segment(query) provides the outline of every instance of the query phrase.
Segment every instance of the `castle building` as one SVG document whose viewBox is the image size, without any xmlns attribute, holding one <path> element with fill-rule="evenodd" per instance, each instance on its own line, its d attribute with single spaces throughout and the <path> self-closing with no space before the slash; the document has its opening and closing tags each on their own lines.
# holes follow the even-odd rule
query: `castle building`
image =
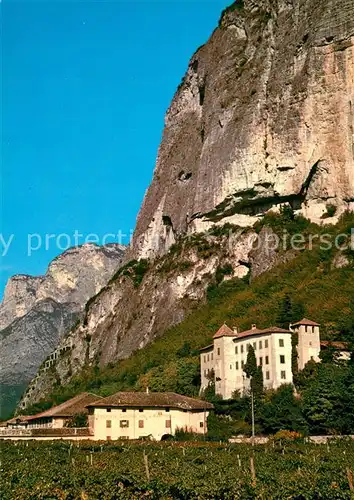
<svg viewBox="0 0 354 500">
<path fill-rule="evenodd" d="M 247 356 L 250 345 L 254 349 L 258 366 L 262 366 L 264 385 L 266 389 L 275 389 L 284 384 L 289 384 L 293 382 L 292 364 L 292 338 L 295 333 L 297 338 L 298 366 L 301 370 L 310 359 L 319 362 L 320 342 L 319 324 L 309 320 L 304 319 L 285 329 L 274 327 L 260 329 L 254 324 L 250 330 L 239 332 L 230 328 L 225 324 L 217 331 L 213 338 L 213 343 L 200 350 L 201 368 L 201 390 L 207 388 L 213 376 L 215 381 L 215 392 L 225 399 L 231 399 L 236 390 L 242 394 L 247 391 L 250 382 L 244 371 L 244 367 L 247 361 Z"/>
<path fill-rule="evenodd" d="M 303 369 L 308 361 L 313 360 L 317 362 L 320 362 L 319 354 L 321 349 L 319 324 L 313 321 L 306 319 L 304 319 L 296 323 L 290 325 L 291 330 L 298 336 L 297 348 L 298 358 L 298 366 L 299 370 Z"/>
</svg>

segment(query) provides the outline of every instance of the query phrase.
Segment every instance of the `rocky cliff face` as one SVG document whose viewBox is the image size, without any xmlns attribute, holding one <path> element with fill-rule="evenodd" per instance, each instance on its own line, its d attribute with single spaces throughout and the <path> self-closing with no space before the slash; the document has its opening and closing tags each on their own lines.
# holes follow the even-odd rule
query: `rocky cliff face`
<svg viewBox="0 0 354 500">
<path fill-rule="evenodd" d="M 21 386 L 32 378 L 47 355 L 55 348 L 63 334 L 68 331 L 79 317 L 87 300 L 94 295 L 105 285 L 122 261 L 123 251 L 119 245 L 108 245 L 104 247 L 98 247 L 94 245 L 85 245 L 81 247 L 70 249 L 52 261 L 45 276 L 36 277 L 19 275 L 10 279 L 6 287 L 3 300 L 0 306 L 0 348 L 1 352 L 0 381 L 3 386 Z M 6 393 L 6 387 L 2 391 Z"/>
<path fill-rule="evenodd" d="M 291 256 L 275 252 L 265 254 L 261 244 L 259 252 L 254 250 L 253 242 L 268 238 L 266 229 L 258 235 L 251 226 L 268 211 L 287 203 L 314 221 L 334 221 L 344 209 L 353 209 L 354 197 L 353 128 L 353 56 L 354 6 L 350 0 L 330 0 L 324 4 L 321 0 L 245 0 L 242 4 L 237 2 L 225 11 L 209 41 L 197 51 L 166 115 L 166 125 L 153 180 L 142 205 L 127 263 L 103 290 L 86 305 L 85 316 L 78 326 L 65 336 L 30 385 L 21 403 L 21 410 L 37 401 L 58 384 L 63 384 L 87 365 L 101 365 L 127 357 L 135 350 L 142 348 L 173 325 L 181 321 L 190 310 L 204 300 L 208 285 L 233 277 L 255 276 L 264 272 Z M 231 237 L 224 230 L 234 224 Z M 208 236 L 200 234 L 210 229 Z"/>
<path fill-rule="evenodd" d="M 166 115 L 165 128 L 153 180 L 141 208 L 134 237 L 135 256 L 147 257 L 164 253 L 179 235 L 207 229 L 214 223 L 232 222 L 241 225 L 250 225 L 266 211 L 287 202 L 315 222 L 320 222 L 329 205 L 336 206 L 336 216 L 343 210 L 354 207 L 354 148 L 353 144 L 354 116 L 354 3 L 348 0 L 237 0 L 224 14 L 209 41 L 193 55 L 187 71 Z"/>
</svg>

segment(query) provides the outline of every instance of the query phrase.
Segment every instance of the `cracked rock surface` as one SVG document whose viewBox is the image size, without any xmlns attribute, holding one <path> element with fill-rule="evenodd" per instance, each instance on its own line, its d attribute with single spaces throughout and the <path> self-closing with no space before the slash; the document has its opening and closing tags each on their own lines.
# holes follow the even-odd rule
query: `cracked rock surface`
<svg viewBox="0 0 354 500">
<path fill-rule="evenodd" d="M 165 127 L 152 183 L 146 195 L 138 218 L 134 241 L 134 255 L 146 257 L 164 253 L 179 235 L 207 229 L 214 223 L 232 222 L 241 226 L 253 224 L 254 219 L 286 202 L 318 224 L 328 205 L 337 207 L 337 217 L 342 211 L 354 208 L 354 148 L 353 144 L 354 100 L 354 3 L 349 0 L 245 0 L 235 3 L 225 10 L 216 29 L 207 43 L 196 52 L 166 114 Z"/>
<path fill-rule="evenodd" d="M 60 255 L 51 262 L 45 275 L 38 277 L 17 274 L 8 281 L 0 308 L 0 349 L 1 353 L 0 374 L 0 381 L 3 386 L 2 393 L 6 393 L 6 387 L 21 386 L 27 383 L 34 376 L 42 362 L 79 317 L 87 300 L 94 295 L 104 286 L 121 263 L 124 251 L 120 245 L 99 246 L 88 244 L 80 247 L 72 248 Z"/>
</svg>

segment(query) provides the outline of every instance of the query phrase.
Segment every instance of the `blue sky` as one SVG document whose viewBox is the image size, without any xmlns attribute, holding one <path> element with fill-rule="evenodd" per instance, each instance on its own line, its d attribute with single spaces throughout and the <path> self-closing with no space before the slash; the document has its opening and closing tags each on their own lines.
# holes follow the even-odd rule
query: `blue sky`
<svg viewBox="0 0 354 500">
<path fill-rule="evenodd" d="M 4 0 L 2 4 L 2 106 L 2 242 L 0 250 L 4 251 L 3 243 L 13 236 L 6 255 L 1 260 L 0 296 L 9 276 L 19 273 L 32 274 L 44 273 L 49 261 L 60 252 L 54 239 L 63 233 L 69 235 L 59 240 L 62 247 L 74 239 L 74 230 L 85 236 L 92 233 L 102 236 L 107 233 L 129 233 L 134 227 L 137 213 L 152 176 L 156 155 L 162 132 L 164 115 L 176 88 L 186 70 L 190 56 L 211 34 L 223 9 L 232 0 L 192 1 L 171 1 L 87 2 L 83 1 L 23 2 Z M 28 255 L 28 239 L 31 234 L 40 235 L 30 237 L 33 246 L 42 246 Z M 56 235 L 51 238 L 45 243 L 45 234 Z"/>
</svg>

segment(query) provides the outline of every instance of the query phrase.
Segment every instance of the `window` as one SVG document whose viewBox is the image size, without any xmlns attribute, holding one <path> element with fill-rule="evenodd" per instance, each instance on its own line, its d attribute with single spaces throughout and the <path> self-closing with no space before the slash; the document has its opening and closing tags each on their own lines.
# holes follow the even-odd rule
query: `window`
<svg viewBox="0 0 354 500">
<path fill-rule="evenodd" d="M 106 428 L 111 428 L 112 426 L 111 420 L 106 420 Z"/>
<path fill-rule="evenodd" d="M 281 379 L 286 379 L 286 371 L 281 371 Z"/>
<path fill-rule="evenodd" d="M 262 349 L 263 346 L 262 341 L 259 341 L 259 349 Z"/>
<path fill-rule="evenodd" d="M 259 366 L 263 366 L 263 357 L 260 357 L 259 360 Z"/>
<path fill-rule="evenodd" d="M 139 428 L 144 428 L 144 420 L 139 420 Z"/>
<path fill-rule="evenodd" d="M 170 409 L 169 408 L 165 408 L 165 412 L 170 412 Z"/>
<path fill-rule="evenodd" d="M 205 368 L 204 372 L 204 376 L 208 375 L 207 374 L 207 370 Z"/>
<path fill-rule="evenodd" d="M 139 410 L 139 412 L 143 412 L 144 411 L 141 407 Z"/>
<path fill-rule="evenodd" d="M 206 363 L 206 355 L 204 355 L 204 363 Z"/>
<path fill-rule="evenodd" d="M 123 428 L 128 428 L 129 426 L 129 421 L 127 420 L 120 420 L 120 427 Z"/>
<path fill-rule="evenodd" d="M 312 346 L 312 342 L 310 340 L 309 345 L 310 346 Z"/>
<path fill-rule="evenodd" d="M 106 411 L 107 412 L 111 412 L 111 408 L 107 408 Z"/>
<path fill-rule="evenodd" d="M 269 363 L 269 356 L 265 356 L 265 364 L 268 365 Z"/>
<path fill-rule="evenodd" d="M 236 346 L 235 349 L 235 354 L 238 354 L 238 346 Z"/>
<path fill-rule="evenodd" d="M 124 408 L 123 407 L 122 412 L 126 412 L 126 409 Z"/>
<path fill-rule="evenodd" d="M 235 365 L 236 365 L 236 370 L 240 369 L 239 368 L 239 362 L 237 361 Z"/>
<path fill-rule="evenodd" d="M 109 441 L 111 440 L 111 436 L 106 436 L 106 440 Z"/>
<path fill-rule="evenodd" d="M 207 356 L 207 360 L 209 363 L 209 353 Z"/>
<path fill-rule="evenodd" d="M 279 347 L 284 347 L 284 339 L 279 339 Z"/>
<path fill-rule="evenodd" d="M 242 359 L 241 364 L 241 368 L 244 368 L 244 362 Z"/>
<path fill-rule="evenodd" d="M 266 349 L 267 347 L 268 349 L 268 340 L 269 339 L 265 340 L 264 344 Z"/>
<path fill-rule="evenodd" d="M 270 372 L 268 371 L 266 371 L 266 380 L 269 380 L 270 378 Z"/>
<path fill-rule="evenodd" d="M 255 341 L 253 344 L 253 348 L 255 351 L 257 347 L 257 343 Z"/>
<path fill-rule="evenodd" d="M 220 348 L 218 348 L 217 351 L 218 356 L 220 356 Z"/>
<path fill-rule="evenodd" d="M 232 368 L 232 364 L 230 364 L 230 371 Z"/>
<path fill-rule="evenodd" d="M 166 420 L 165 423 L 165 427 L 167 428 L 171 428 L 171 420 Z"/>
<path fill-rule="evenodd" d="M 247 352 L 249 352 L 250 348 L 250 343 L 248 343 L 246 349 L 247 347 Z"/>
<path fill-rule="evenodd" d="M 280 355 L 280 362 L 281 364 L 285 364 L 285 356 L 284 355 Z"/>
<path fill-rule="evenodd" d="M 211 353 L 211 360 L 213 360 L 213 353 Z"/>
<path fill-rule="evenodd" d="M 244 351 L 244 347 L 245 346 L 241 345 L 241 353 L 245 352 Z"/>
<path fill-rule="evenodd" d="M 204 426 L 204 422 L 201 421 L 199 424 L 200 428 L 203 428 Z"/>
</svg>

